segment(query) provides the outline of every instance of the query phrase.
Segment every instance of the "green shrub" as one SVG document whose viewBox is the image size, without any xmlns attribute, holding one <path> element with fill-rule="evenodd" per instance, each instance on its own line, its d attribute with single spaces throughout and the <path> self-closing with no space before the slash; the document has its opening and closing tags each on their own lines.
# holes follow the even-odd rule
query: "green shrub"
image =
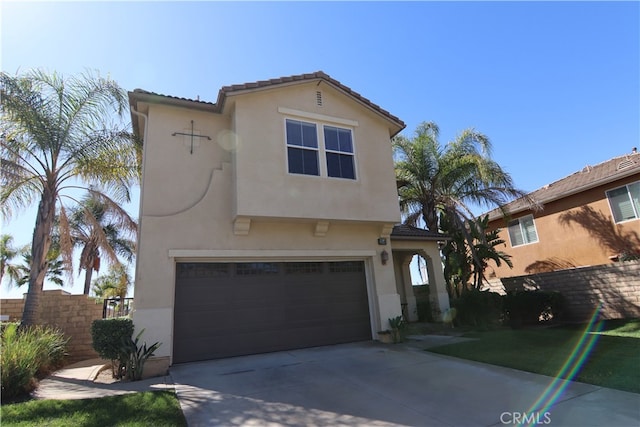
<svg viewBox="0 0 640 427">
<path fill-rule="evenodd" d="M 512 327 L 516 328 L 527 325 L 531 325 L 550 320 L 559 320 L 562 316 L 564 305 L 564 298 L 559 292 L 543 291 L 515 291 L 504 296 L 504 311 L 506 319 Z"/>
<path fill-rule="evenodd" d="M 456 316 L 453 320 L 454 324 L 458 326 L 487 327 L 497 324 L 502 320 L 502 297 L 497 293 L 485 291 L 471 290 L 464 293 L 459 297 L 451 301 L 451 307 L 455 309 Z"/>
<path fill-rule="evenodd" d="M 5 326 L 2 331 L 1 390 L 3 400 L 12 399 L 25 395 L 34 390 L 37 383 L 36 378 L 41 378 L 62 365 L 67 341 L 60 331 L 47 327 L 39 326 L 27 327 L 21 330 L 16 323 Z"/>
<path fill-rule="evenodd" d="M 120 352 L 120 376 L 133 381 L 141 380 L 145 363 L 149 357 L 153 356 L 154 352 L 161 344 L 157 342 L 149 347 L 147 347 L 146 341 L 142 346 L 139 346 L 139 340 L 145 329 L 142 329 L 135 338 L 135 340 L 130 337 L 121 343 Z"/>
<path fill-rule="evenodd" d="M 111 319 L 98 319 L 93 321 L 91 327 L 92 345 L 101 358 L 112 360 L 118 360 L 120 353 L 120 346 L 124 339 L 128 339 L 133 335 L 134 327 L 132 320 L 128 318 L 115 318 Z"/>
<path fill-rule="evenodd" d="M 128 318 L 115 318 L 111 319 L 98 319 L 93 321 L 91 327 L 92 345 L 101 358 L 111 360 L 113 377 L 122 378 L 122 371 L 124 363 L 126 363 L 126 355 L 122 355 L 122 343 L 130 340 L 134 330 L 134 326 L 132 320 Z"/>
</svg>

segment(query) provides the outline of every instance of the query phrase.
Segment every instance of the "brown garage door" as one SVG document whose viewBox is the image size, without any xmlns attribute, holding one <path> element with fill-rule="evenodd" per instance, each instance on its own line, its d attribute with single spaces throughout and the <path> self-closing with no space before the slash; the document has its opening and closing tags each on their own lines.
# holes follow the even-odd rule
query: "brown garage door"
<svg viewBox="0 0 640 427">
<path fill-rule="evenodd" d="M 360 260 L 343 262 L 239 263 L 178 263 L 176 267 L 176 291 L 175 295 L 173 361 L 177 363 L 365 340 L 371 339 L 369 310 L 364 265 Z"/>
</svg>

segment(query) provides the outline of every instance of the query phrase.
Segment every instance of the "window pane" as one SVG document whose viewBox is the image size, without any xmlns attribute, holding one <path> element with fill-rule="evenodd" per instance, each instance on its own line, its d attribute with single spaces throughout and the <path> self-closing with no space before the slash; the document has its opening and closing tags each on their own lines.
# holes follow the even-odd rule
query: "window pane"
<svg viewBox="0 0 640 427">
<path fill-rule="evenodd" d="M 300 122 L 292 120 L 286 120 L 286 136 L 288 145 L 295 145 L 302 146 L 303 144 L 302 127 Z"/>
<path fill-rule="evenodd" d="M 640 218 L 640 180 L 639 182 L 633 183 L 628 185 L 629 193 L 631 197 L 633 205 L 634 205 L 635 209 L 635 214 L 636 218 Z"/>
<path fill-rule="evenodd" d="M 317 148 L 318 146 L 316 128 L 315 124 L 307 123 L 302 122 L 302 126 L 303 146 L 308 147 Z"/>
<path fill-rule="evenodd" d="M 318 148 L 316 129 L 316 124 L 286 119 L 286 132 L 287 144 L 314 148 Z"/>
<path fill-rule="evenodd" d="M 611 206 L 615 221 L 619 222 L 635 218 L 635 214 L 633 208 L 633 206 L 628 194 L 627 187 L 623 187 L 607 192 L 607 196 L 609 197 Z"/>
<path fill-rule="evenodd" d="M 532 216 L 528 216 L 520 219 L 522 227 L 524 231 L 525 243 L 533 243 L 538 241 L 538 239 L 535 227 L 534 220 Z"/>
<path fill-rule="evenodd" d="M 349 155 L 340 155 L 340 161 L 341 177 L 344 178 L 355 179 L 355 175 L 353 161 L 353 156 Z"/>
<path fill-rule="evenodd" d="M 351 132 L 347 129 L 338 129 L 340 151 L 349 153 L 353 153 L 353 150 L 351 136 Z"/>
<path fill-rule="evenodd" d="M 326 153 L 327 161 L 327 173 L 329 177 L 340 177 L 340 162 L 339 155 L 335 153 Z"/>
<path fill-rule="evenodd" d="M 338 129 L 334 127 L 329 126 L 325 126 L 324 129 L 325 144 L 325 148 L 328 150 L 338 151 L 340 146 L 339 144 Z"/>
<path fill-rule="evenodd" d="M 313 150 L 300 150 L 303 151 L 304 174 L 311 175 L 319 175 L 319 171 L 318 158 L 317 151 Z"/>
<path fill-rule="evenodd" d="M 520 221 L 516 220 L 509 223 L 508 228 L 509 235 L 512 247 L 518 246 L 524 244 L 524 240 L 522 234 L 519 222 Z"/>
<path fill-rule="evenodd" d="M 297 149 L 289 147 L 287 151 L 288 151 L 288 165 L 290 173 L 295 173 L 300 174 L 304 173 L 303 160 L 303 151 L 306 150 Z"/>
<path fill-rule="evenodd" d="M 327 172 L 328 176 L 333 177 L 346 178 L 351 179 L 355 179 L 355 174 L 353 160 L 353 156 L 349 155 L 340 154 L 334 153 L 326 153 L 327 159 Z"/>
</svg>

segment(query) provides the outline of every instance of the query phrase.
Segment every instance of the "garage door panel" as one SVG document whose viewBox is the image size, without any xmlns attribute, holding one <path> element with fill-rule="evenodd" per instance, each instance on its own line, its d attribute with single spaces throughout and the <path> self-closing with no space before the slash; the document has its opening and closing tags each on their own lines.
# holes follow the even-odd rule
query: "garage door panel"
<svg viewBox="0 0 640 427">
<path fill-rule="evenodd" d="M 174 363 L 225 357 L 371 339 L 370 322 L 364 263 L 360 262 L 267 263 L 217 264 L 201 266 L 196 263 L 178 264 L 176 270 L 176 290 L 174 324 Z"/>
</svg>

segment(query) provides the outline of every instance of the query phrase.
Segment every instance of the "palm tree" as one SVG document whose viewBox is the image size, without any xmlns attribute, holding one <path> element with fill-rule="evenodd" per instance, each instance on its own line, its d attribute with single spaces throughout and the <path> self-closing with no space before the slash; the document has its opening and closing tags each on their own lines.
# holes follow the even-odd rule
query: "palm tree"
<svg viewBox="0 0 640 427">
<path fill-rule="evenodd" d="M 52 245 L 47 253 L 45 278 L 59 286 L 64 286 L 63 276 L 65 275 L 66 268 L 62 259 L 59 247 L 56 245 Z M 15 281 L 16 285 L 19 287 L 23 286 L 29 283 L 31 273 L 32 257 L 28 247 L 22 253 L 23 264 L 18 266 L 19 275 Z"/>
<path fill-rule="evenodd" d="M 499 268 L 503 262 L 512 269 L 511 255 L 497 249 L 498 246 L 506 242 L 499 238 L 500 228 L 487 232 L 489 217 L 490 216 L 486 215 L 475 222 L 475 226 L 469 226 L 474 242 L 473 251 L 477 256 L 471 258 L 473 265 L 473 280 L 472 287 L 480 291 L 486 278 L 484 274 L 488 266 L 489 261 L 493 261 Z"/>
<path fill-rule="evenodd" d="M 396 159 L 396 174 L 401 210 L 405 217 L 405 223 L 416 226 L 422 219 L 428 230 L 441 231 L 439 220 L 441 214 L 447 214 L 452 220 L 452 225 L 459 229 L 463 229 L 464 220 L 473 220 L 472 206 L 495 208 L 501 206 L 511 198 L 526 197 L 526 193 L 515 188 L 511 176 L 490 158 L 491 146 L 489 139 L 484 135 L 472 129 L 465 130 L 443 147 L 439 141 L 439 128 L 434 122 L 425 122 L 418 127 L 412 140 L 399 135 L 393 139 L 394 155 Z"/>
<path fill-rule="evenodd" d="M 72 243 L 63 199 L 75 204 L 72 189 L 84 188 L 98 198 L 115 204 L 130 201 L 130 188 L 138 180 L 137 154 L 138 148 L 127 131 L 117 125 L 115 118 L 120 118 L 127 106 L 125 93 L 113 80 L 89 74 L 68 78 L 39 71 L 32 71 L 20 76 L 12 76 L 0 72 L 0 91 L 2 111 L 0 134 L 2 167 L 0 201 L 6 217 L 38 200 L 38 206 L 31 246 L 32 255 L 29 284 L 22 320 L 23 325 L 35 324 L 47 266 L 46 256 L 49 250 L 55 214 L 59 213 L 61 254 L 66 265 L 71 265 Z"/>
<path fill-rule="evenodd" d="M 95 197 L 90 193 L 69 213 L 69 225 L 74 245 L 81 248 L 79 270 L 85 270 L 84 294 L 88 295 L 91 289 L 91 280 L 94 271 L 99 271 L 102 253 L 110 265 L 116 265 L 120 263 L 118 256 L 122 256 L 126 261 L 131 262 L 135 254 L 135 238 L 137 231 L 137 224 L 120 206 Z"/>
<path fill-rule="evenodd" d="M 1 283 L 5 273 L 9 275 L 13 280 L 17 275 L 16 265 L 11 264 L 11 261 L 18 255 L 19 251 L 17 248 L 13 247 L 13 237 L 8 234 L 4 234 L 0 236 L 0 283 Z"/>
<path fill-rule="evenodd" d="M 100 298 L 105 298 L 118 297 L 123 301 L 126 296 L 131 283 L 131 279 L 126 268 L 123 264 L 115 264 L 109 269 L 108 273 L 100 276 L 93 281 L 93 294 Z"/>
<path fill-rule="evenodd" d="M 493 261 L 498 267 L 504 262 L 512 268 L 511 256 L 496 248 L 505 242 L 499 238 L 500 229 L 487 232 L 489 219 L 487 214 L 485 216 L 474 221 L 465 221 L 466 234 L 459 230 L 452 230 L 450 238 L 442 248 L 445 278 L 448 285 L 448 291 L 451 298 L 458 298 L 465 292 L 471 290 L 481 290 L 485 280 L 485 272 L 489 265 L 489 261 Z M 449 228 L 447 215 L 443 215 L 442 220 L 444 228 Z M 471 235 L 472 245 L 468 244 L 465 234 Z"/>
</svg>

